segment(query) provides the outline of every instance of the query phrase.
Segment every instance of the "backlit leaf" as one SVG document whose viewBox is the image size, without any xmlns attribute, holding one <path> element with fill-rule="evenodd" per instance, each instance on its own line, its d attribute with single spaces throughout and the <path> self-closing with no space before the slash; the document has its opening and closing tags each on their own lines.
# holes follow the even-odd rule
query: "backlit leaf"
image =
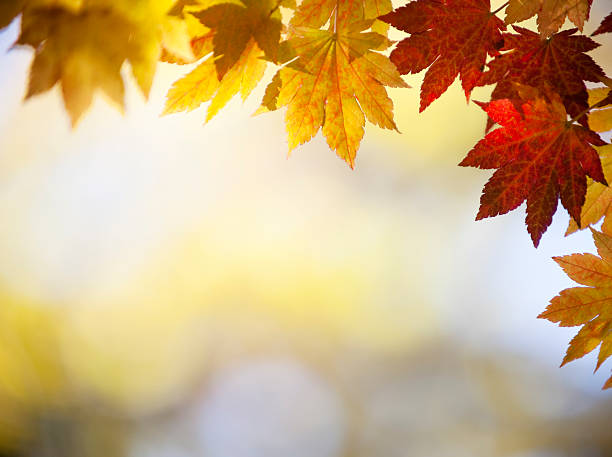
<svg viewBox="0 0 612 457">
<path fill-rule="evenodd" d="M 552 299 L 549 306 L 538 317 L 557 323 L 561 326 L 582 326 L 579 332 L 571 341 L 561 366 L 571 361 L 582 357 L 600 346 L 596 370 L 612 355 L 612 237 L 608 233 L 592 230 L 594 240 L 599 256 L 588 254 L 577 254 L 553 258 L 561 266 L 571 279 L 588 287 L 575 287 L 564 290 L 557 296 Z M 604 385 L 604 389 L 612 387 L 612 376 Z"/>
<path fill-rule="evenodd" d="M 252 38 L 241 56 L 219 81 L 213 55 L 206 59 L 187 75 L 175 82 L 168 93 L 165 108 L 163 114 L 168 114 L 183 111 L 190 111 L 199 107 L 204 103 L 212 100 L 207 112 L 207 121 L 216 115 L 220 109 L 224 107 L 233 96 L 239 93 L 245 100 L 263 76 L 267 64 L 262 60 L 263 54 Z"/>
<path fill-rule="evenodd" d="M 367 30 L 375 22 L 364 17 L 364 3 L 360 0 L 336 0 L 324 2 L 317 0 L 305 0 L 294 17 L 288 44 L 297 57 L 297 61 L 281 69 L 267 92 L 264 102 L 267 110 L 287 106 L 286 121 L 290 150 L 312 139 L 321 128 L 329 146 L 352 167 L 364 132 L 365 119 L 383 128 L 397 129 L 393 118 L 393 105 L 383 86 L 407 87 L 394 66 L 388 58 L 374 51 L 386 48 L 389 43 L 385 36 Z M 327 30 L 315 29 L 329 20 L 330 24 Z M 306 26 L 294 24 L 312 24 Z"/>
<path fill-rule="evenodd" d="M 213 43 L 214 47 L 215 63 L 219 79 L 223 78 L 227 71 L 235 65 L 253 39 L 268 59 L 276 62 L 282 26 L 278 0 L 242 0 L 243 5 L 228 3 L 222 3 L 192 14 L 197 18 L 207 27 L 214 32 Z"/>
<path fill-rule="evenodd" d="M 173 2 L 166 0 L 139 0 L 134 2 L 105 0 L 87 2 L 67 0 L 53 3 L 50 9 L 41 8 L 51 3 L 44 0 L 30 0 L 24 9 L 18 44 L 31 46 L 36 52 L 31 67 L 27 98 L 50 89 L 57 83 L 61 85 L 64 101 L 73 125 L 77 123 L 81 116 L 90 105 L 97 90 L 102 90 L 118 107 L 123 108 L 124 84 L 120 71 L 126 61 L 131 64 L 133 74 L 144 95 L 148 95 L 163 45 L 186 57 L 189 53 L 189 37 L 179 20 L 165 15 Z"/>
<path fill-rule="evenodd" d="M 509 100 L 495 100 L 482 106 L 495 123 L 502 127 L 492 131 L 471 150 L 459 165 L 497 169 L 484 188 L 477 219 L 504 214 L 516 208 L 527 200 L 527 227 L 536 248 L 542 235 L 550 224 L 559 198 L 573 219 L 580 223 L 581 210 L 585 200 L 587 175 L 601 183 L 606 184 L 598 154 L 592 145 L 600 146 L 605 144 L 597 134 L 577 124 L 569 122 L 564 107 L 555 93 L 545 98 L 530 88 L 522 88 L 527 96 L 521 102 L 520 112 L 515 106 L 516 102 Z"/>
</svg>

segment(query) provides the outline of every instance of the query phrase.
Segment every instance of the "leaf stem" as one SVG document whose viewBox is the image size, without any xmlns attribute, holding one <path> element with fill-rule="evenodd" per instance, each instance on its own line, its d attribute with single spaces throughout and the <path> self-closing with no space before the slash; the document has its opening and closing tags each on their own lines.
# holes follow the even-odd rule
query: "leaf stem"
<svg viewBox="0 0 612 457">
<path fill-rule="evenodd" d="M 494 15 L 503 9 L 508 6 L 509 2 L 508 0 L 506 3 L 505 3 L 497 9 L 494 11 L 490 13 L 493 15 Z"/>
</svg>

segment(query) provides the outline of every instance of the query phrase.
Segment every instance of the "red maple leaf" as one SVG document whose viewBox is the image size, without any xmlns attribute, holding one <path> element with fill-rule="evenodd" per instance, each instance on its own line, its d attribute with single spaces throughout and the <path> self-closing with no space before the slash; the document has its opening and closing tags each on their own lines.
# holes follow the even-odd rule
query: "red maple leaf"
<svg viewBox="0 0 612 457">
<path fill-rule="evenodd" d="M 490 132 L 470 151 L 460 165 L 488 169 L 497 169 L 484 187 L 477 219 L 504 214 L 514 209 L 527 199 L 527 229 L 536 247 L 551 221 L 559 199 L 574 220 L 579 224 L 581 209 L 584 203 L 588 176 L 601 183 L 606 184 L 599 157 L 592 145 L 602 145 L 606 144 L 596 133 L 567 119 L 566 111 L 557 94 L 550 92 L 546 98 L 533 89 L 524 86 L 517 89 L 524 100 L 519 102 L 506 99 L 492 101 L 481 105 L 494 122 L 502 126 Z M 514 106 L 520 104 L 520 111 Z"/>
<path fill-rule="evenodd" d="M 480 79 L 488 55 L 496 55 L 502 44 L 502 36 L 501 31 L 506 29 L 504 23 L 490 12 L 490 0 L 417 0 L 381 17 L 382 20 L 412 35 L 400 42 L 390 55 L 391 59 L 401 74 L 417 73 L 428 67 L 421 89 L 421 100 L 420 111 L 422 111 L 445 91 L 459 74 L 467 98 Z"/>
<path fill-rule="evenodd" d="M 498 83 L 491 96 L 491 100 L 502 99 L 517 99 L 516 83 L 527 85 L 543 90 L 549 88 L 559 94 L 567 112 L 572 116 L 577 116 L 588 108 L 588 95 L 585 81 L 598 82 L 605 78 L 605 73 L 587 53 L 600 45 L 588 37 L 574 34 L 578 29 L 573 29 L 557 33 L 548 38 L 542 38 L 539 34 L 517 26 L 512 26 L 519 34 L 503 33 L 504 45 L 501 51 L 510 51 L 498 56 L 488 64 L 489 70 L 483 74 L 480 85 Z M 578 119 L 584 126 L 588 127 L 586 115 Z"/>
</svg>

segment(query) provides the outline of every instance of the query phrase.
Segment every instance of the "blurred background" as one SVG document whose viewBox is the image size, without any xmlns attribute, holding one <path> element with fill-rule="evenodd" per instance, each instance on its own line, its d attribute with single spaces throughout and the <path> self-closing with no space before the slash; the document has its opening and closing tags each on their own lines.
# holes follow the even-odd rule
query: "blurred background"
<svg viewBox="0 0 612 457">
<path fill-rule="evenodd" d="M 8 51 L 18 33 L 17 23 L 0 33 L 0 404 L 0 455 L 8 457 L 463 457 L 612 457 L 612 397 L 599 389 L 609 375 L 609 364 L 593 375 L 594 354 L 558 369 L 567 345 L 577 329 L 559 328 L 536 317 L 556 293 L 573 285 L 550 256 L 595 251 L 588 232 L 563 237 L 569 216 L 560 210 L 536 251 L 524 227 L 524 208 L 491 220 L 474 222 L 481 189 L 491 172 L 461 168 L 456 165 L 483 134 L 485 115 L 475 104 L 467 104 L 457 82 L 423 114 L 418 114 L 418 89 L 422 75 L 405 78 L 414 88 L 391 91 L 401 135 L 368 126 L 353 172 L 329 150 L 321 136 L 287 156 L 282 112 L 253 117 L 264 87 L 243 104 L 236 99 L 205 127 L 203 110 L 160 118 L 165 92 L 189 68 L 160 64 L 150 100 L 145 103 L 134 84 L 129 85 L 126 115 L 119 114 L 100 95 L 78 128 L 72 132 L 57 89 L 23 104 L 31 51 L 21 48 Z M 611 37 L 603 35 L 593 57 L 609 73 L 612 66 Z M 592 32 L 606 13 L 606 1 L 595 1 L 586 32 Z M 485 89 L 472 98 L 486 100 Z"/>
</svg>

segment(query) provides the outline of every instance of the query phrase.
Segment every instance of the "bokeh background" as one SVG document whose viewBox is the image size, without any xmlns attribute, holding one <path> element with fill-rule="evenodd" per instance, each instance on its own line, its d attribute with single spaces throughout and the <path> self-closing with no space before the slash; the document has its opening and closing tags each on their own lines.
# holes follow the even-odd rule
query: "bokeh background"
<svg viewBox="0 0 612 457">
<path fill-rule="evenodd" d="M 205 127 L 203 111 L 160 117 L 166 90 L 188 68 L 161 64 L 148 103 L 131 83 L 124 116 L 100 96 L 78 128 L 72 132 L 57 90 L 23 103 L 31 51 L 19 48 L 8 51 L 17 36 L 18 25 L 0 32 L 0 396 L 0 450 L 6 457 L 495 457 L 612 457 L 612 397 L 599 389 L 609 375 L 609 364 L 593 375 L 593 355 L 558 368 L 568 342 L 577 329 L 562 329 L 536 318 L 555 294 L 572 284 L 550 256 L 595 250 L 588 232 L 563 237 L 569 216 L 560 211 L 536 251 L 523 226 L 524 208 L 491 220 L 474 222 L 481 188 L 491 173 L 455 166 L 484 132 L 485 115 L 475 104 L 467 104 L 457 83 L 423 114 L 418 114 L 419 76 L 405 78 L 414 88 L 392 91 L 400 135 L 368 126 L 353 172 L 329 150 L 320 136 L 287 157 L 282 111 L 254 117 L 263 87 L 245 103 L 235 100 Z M 604 47 L 591 53 L 608 73 L 612 70 L 611 36 L 601 36 Z M 593 31 L 610 7 L 605 0 L 596 0 L 587 32 Z M 486 100 L 487 90 L 476 92 L 472 98 Z"/>
</svg>

